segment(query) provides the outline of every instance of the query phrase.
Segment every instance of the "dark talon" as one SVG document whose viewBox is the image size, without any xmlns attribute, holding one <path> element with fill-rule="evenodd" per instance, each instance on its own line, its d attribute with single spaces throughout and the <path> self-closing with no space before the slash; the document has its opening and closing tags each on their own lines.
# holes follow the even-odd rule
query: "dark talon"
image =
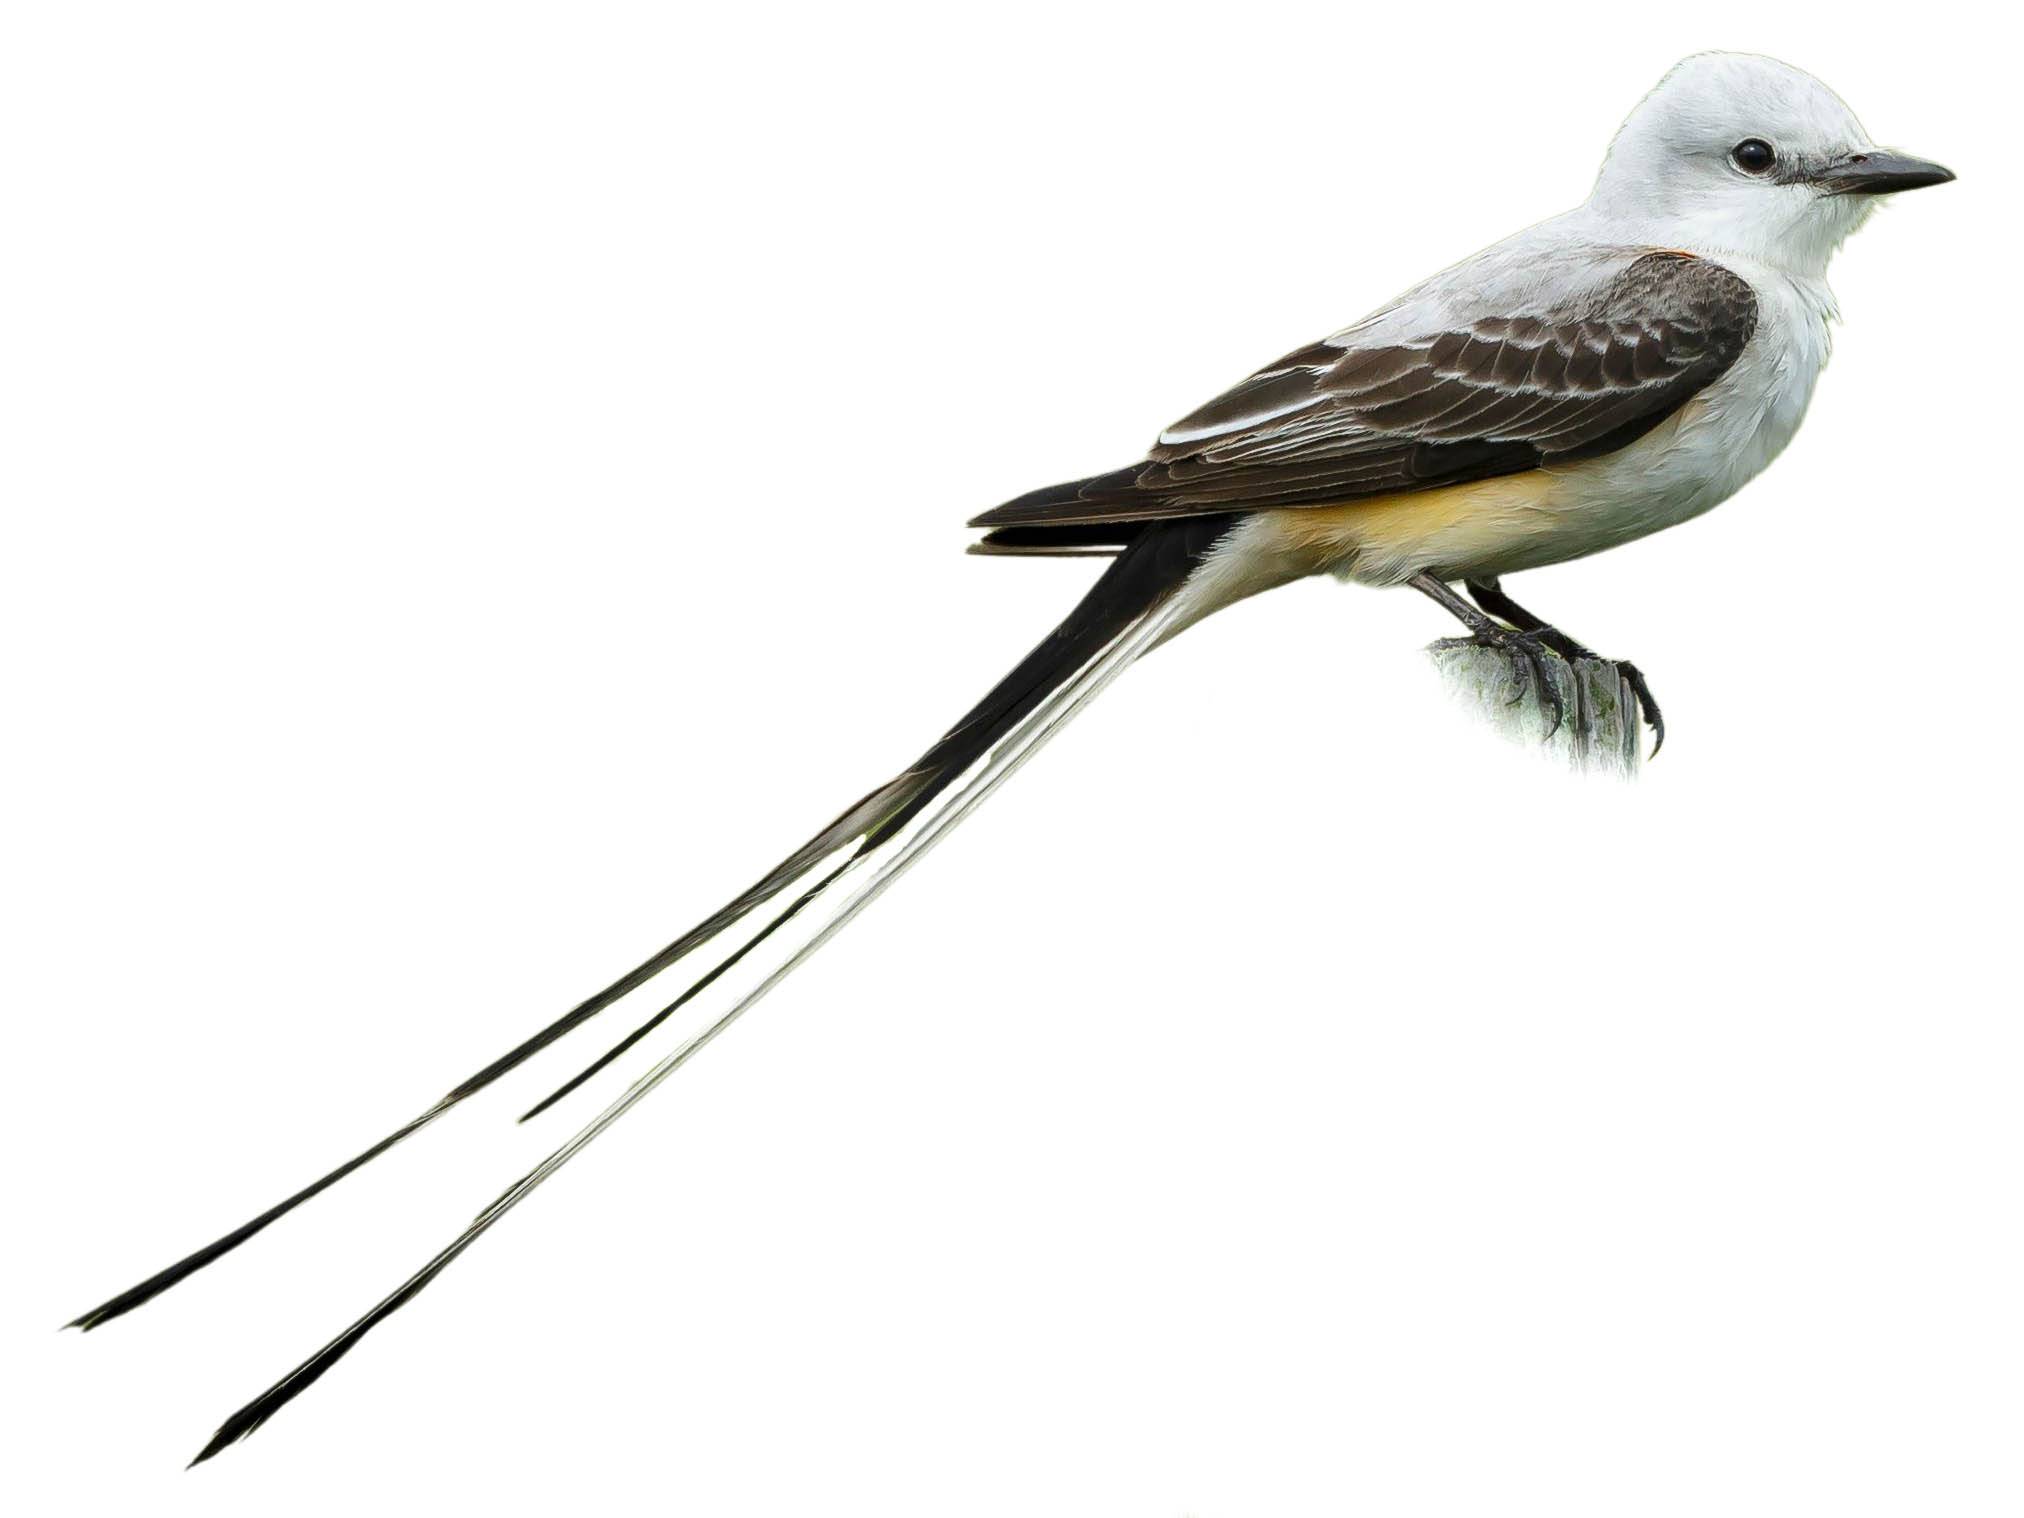
<svg viewBox="0 0 2024 1518">
<path fill-rule="evenodd" d="M 1511 642 L 1516 648 L 1515 658 L 1523 658 L 1542 705 L 1550 712 L 1550 724 L 1544 740 L 1549 742 L 1559 731 L 1565 720 L 1565 704 L 1557 682 L 1553 677 L 1547 661 L 1552 656 L 1541 640 L 1529 633 L 1519 632 L 1512 635 Z"/>
<path fill-rule="evenodd" d="M 1636 665 L 1628 661 L 1616 661 L 1615 666 L 1619 673 L 1629 684 L 1644 718 L 1654 731 L 1654 743 L 1650 757 L 1655 757 L 1664 744 L 1665 726 L 1661 711 L 1643 674 Z"/>
</svg>

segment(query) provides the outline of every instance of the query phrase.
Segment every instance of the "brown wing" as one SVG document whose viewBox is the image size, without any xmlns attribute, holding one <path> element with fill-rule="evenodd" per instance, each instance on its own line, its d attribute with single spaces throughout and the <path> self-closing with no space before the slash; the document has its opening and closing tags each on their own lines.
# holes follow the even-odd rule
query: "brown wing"
<svg viewBox="0 0 2024 1518">
<path fill-rule="evenodd" d="M 1637 258 L 1581 309 L 1567 314 L 1484 319 L 1406 342 L 1360 347 L 1327 342 L 1297 351 L 1246 380 L 1169 429 L 1143 462 L 1129 468 L 1029 493 L 979 516 L 970 525 L 990 529 L 985 551 L 1045 552 L 1122 540 L 1136 522 L 1266 508 L 1326 504 L 1501 475 L 1613 451 L 1651 429 L 1726 370 L 1744 349 L 1756 324 L 1756 301 L 1747 283 L 1725 268 L 1690 255 L 1658 251 Z"/>
</svg>

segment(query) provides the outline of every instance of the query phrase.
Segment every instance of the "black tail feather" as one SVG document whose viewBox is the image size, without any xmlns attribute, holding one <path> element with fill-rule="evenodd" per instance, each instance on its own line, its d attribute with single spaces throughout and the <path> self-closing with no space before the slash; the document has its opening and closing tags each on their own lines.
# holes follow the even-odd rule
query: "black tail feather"
<svg viewBox="0 0 2024 1518">
<path fill-rule="evenodd" d="M 190 1467 L 201 1464 L 254 1432 L 280 1409 L 310 1387 L 373 1328 L 411 1300 L 476 1239 L 504 1209 L 495 1202 L 458 1241 L 438 1255 L 387 1298 L 297 1368 L 228 1418 L 191 1462 Z M 500 1198 L 502 1204 L 519 1189 L 518 1185 Z"/>
<path fill-rule="evenodd" d="M 884 789 L 872 793 L 743 894 L 630 971 L 453 1088 L 431 1107 L 316 1181 L 227 1234 L 83 1314 L 65 1326 L 87 1331 L 137 1308 L 255 1236 L 271 1224 L 423 1128 L 467 1098 L 479 1092 L 776 895 L 841 846 L 859 837 L 867 824 L 858 814 L 874 817 L 882 813 Z"/>
<path fill-rule="evenodd" d="M 523 1123 L 542 1113 L 614 1062 L 714 982 L 809 905 L 850 866 L 849 859 L 820 878 L 761 928 L 759 932 L 593 1062 L 527 1111 L 517 1120 Z"/>
<path fill-rule="evenodd" d="M 867 797 L 816 839 L 833 847 L 819 854 L 799 853 L 805 873 L 852 835 L 861 840 L 851 856 L 790 903 L 746 943 L 577 1078 L 529 1112 L 530 1118 L 610 1063 L 812 902 L 857 861 L 893 840 L 922 809 L 1028 719 L 1052 693 L 1085 669 L 1130 627 L 1182 584 L 1226 525 L 1226 520 L 1164 523 L 1137 536 L 1067 620 L 911 768 Z M 361 1319 L 230 1417 L 190 1463 L 201 1463 L 249 1435 L 304 1392 L 367 1334 L 406 1305 L 525 1195 L 726 1026 L 771 985 L 771 978 L 642 1078 L 580 1133 L 491 1203 L 458 1238 Z M 805 942 L 774 978 L 815 948 L 832 926 Z M 919 839 L 899 845 L 898 859 Z"/>
<path fill-rule="evenodd" d="M 1140 528 L 1070 615 L 907 772 L 925 782 L 866 837 L 864 849 L 874 848 L 900 830 L 1067 679 L 1127 627 L 1181 585 L 1231 526 L 1232 516 L 1197 518 Z"/>
<path fill-rule="evenodd" d="M 891 812 L 867 831 L 857 853 L 868 854 L 896 834 L 1054 691 L 1132 622 L 1179 585 L 1227 527 L 1229 518 L 1216 518 L 1160 526 L 1157 530 L 1127 529 L 1133 541 L 1067 618 L 905 773 L 886 788 L 896 803 Z M 522 1116 L 522 1123 L 548 1109 L 626 1053 L 806 905 L 835 877 L 832 873 L 799 898 L 748 943 Z"/>
<path fill-rule="evenodd" d="M 612 1061 L 800 912 L 857 860 L 891 840 L 932 801 L 1040 707 L 1047 698 L 1184 582 L 1228 525 L 1230 518 L 1206 518 L 1151 526 L 1133 540 L 1070 616 L 910 770 L 865 798 L 745 895 L 626 976 L 457 1088 L 421 1117 L 295 1198 L 133 1292 L 86 1317 L 98 1322 L 164 1289 L 486 1085 L 808 873 L 854 837 L 859 845 L 850 859 L 825 874 L 701 980 L 578 1077 L 528 1113 L 532 1116 Z M 253 1432 L 316 1381 L 377 1325 L 412 1300 L 495 1221 L 767 988 L 763 986 L 643 1079 L 589 1127 L 499 1197 L 457 1240 L 315 1355 L 228 1418 L 191 1463 L 202 1463 Z M 789 961 L 788 968 L 822 939 L 817 936 Z"/>
<path fill-rule="evenodd" d="M 87 1330 L 130 1312 L 244 1243 L 285 1215 L 476 1094 L 774 897 L 847 842 L 861 839 L 861 851 L 876 848 L 903 828 L 959 775 L 1127 625 L 1183 581 L 1229 524 L 1229 518 L 1200 518 L 1141 529 L 1067 618 L 905 774 L 869 794 L 740 896 L 622 976 L 454 1087 L 428 1109 L 311 1184 L 234 1230 L 73 1320 L 69 1326 Z M 531 1117 L 619 1056 L 752 948 L 750 943 L 577 1078 L 525 1114 Z M 762 939 L 813 898 L 810 892 L 761 932 Z"/>
<path fill-rule="evenodd" d="M 66 1327 L 88 1331 L 139 1306 L 240 1245 L 286 1213 L 299 1206 L 420 1129 L 446 1109 L 441 1102 L 326 1175 L 226 1235 L 69 1322 Z"/>
</svg>

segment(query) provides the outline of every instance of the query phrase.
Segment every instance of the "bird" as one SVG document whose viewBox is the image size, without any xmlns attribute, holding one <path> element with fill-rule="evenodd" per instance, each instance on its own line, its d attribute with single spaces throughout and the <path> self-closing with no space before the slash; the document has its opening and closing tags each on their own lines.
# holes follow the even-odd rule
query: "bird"
<svg viewBox="0 0 2024 1518">
<path fill-rule="evenodd" d="M 1334 335 L 1290 351 L 1167 428 L 1135 464 L 1025 493 L 972 519 L 973 552 L 1011 557 L 1102 556 L 1110 562 L 1062 622 L 914 763 L 870 791 L 715 913 L 458 1084 L 400 1128 L 236 1229 L 72 1321 L 87 1331 L 149 1302 L 498 1080 L 704 945 L 745 934 L 718 962 L 525 1114 L 531 1119 L 610 1066 L 766 944 L 778 962 L 482 1212 L 443 1251 L 329 1343 L 225 1421 L 191 1464 L 201 1463 L 258 1429 L 436 1277 L 495 1223 L 792 972 L 967 815 L 1131 663 L 1217 610 L 1314 574 L 1428 595 L 1462 624 L 1456 641 L 1491 651 L 1561 719 L 1548 661 L 1602 658 L 1510 597 L 1504 577 L 1601 552 L 1700 516 L 1736 493 L 1785 449 L 1805 417 L 1839 314 L 1825 277 L 1833 254 L 1887 195 L 1953 180 L 1941 165 L 1875 145 L 1842 99 L 1809 73 L 1761 55 L 1708 51 L 1674 65 L 1619 126 L 1588 198 L 1441 271 Z M 1665 721 L 1643 672 L 1629 660 L 1601 660 L 1618 672 L 1658 752 Z"/>
</svg>

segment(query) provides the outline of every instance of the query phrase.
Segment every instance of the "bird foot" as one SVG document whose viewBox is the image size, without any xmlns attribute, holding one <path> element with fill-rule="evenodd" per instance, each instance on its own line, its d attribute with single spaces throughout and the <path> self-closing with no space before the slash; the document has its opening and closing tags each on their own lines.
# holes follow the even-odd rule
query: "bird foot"
<svg viewBox="0 0 2024 1518">
<path fill-rule="evenodd" d="M 1549 626 L 1541 626 L 1533 634 L 1545 645 L 1572 665 L 1587 663 L 1601 666 L 1613 672 L 1622 686 L 1627 687 L 1637 715 L 1655 733 L 1651 756 L 1655 757 L 1663 745 L 1665 729 L 1662 713 L 1641 670 L 1633 662 L 1606 658 Z M 1577 696 L 1579 700 L 1580 685 L 1577 681 Z"/>
<path fill-rule="evenodd" d="M 1438 640 L 1432 647 L 1436 652 L 1458 648 L 1487 648 L 1503 654 L 1509 662 L 1514 690 L 1507 704 L 1516 706 L 1524 700 L 1528 683 L 1551 719 L 1545 736 L 1549 741 L 1561 728 L 1566 711 L 1559 683 L 1547 661 L 1555 657 L 1553 650 L 1537 635 L 1499 625 L 1461 637 Z"/>
</svg>

